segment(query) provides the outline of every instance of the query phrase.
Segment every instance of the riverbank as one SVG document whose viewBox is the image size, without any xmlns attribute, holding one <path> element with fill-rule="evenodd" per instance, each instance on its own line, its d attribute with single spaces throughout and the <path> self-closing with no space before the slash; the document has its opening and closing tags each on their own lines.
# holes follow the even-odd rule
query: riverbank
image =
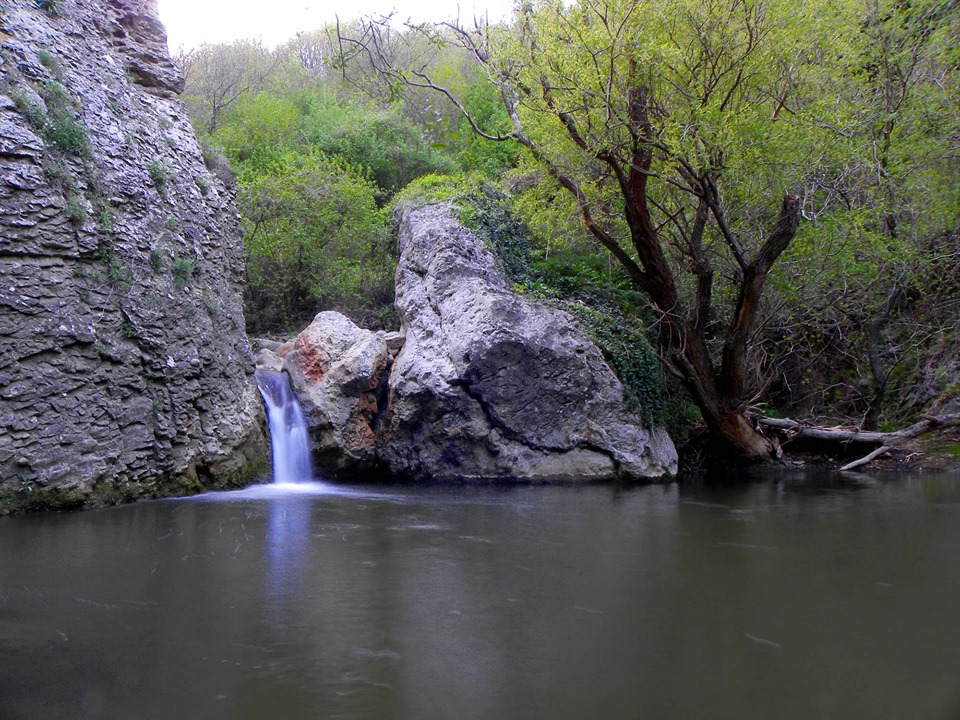
<svg viewBox="0 0 960 720">
<path fill-rule="evenodd" d="M 856 469 L 859 472 L 886 471 L 930 472 L 960 475 L 960 431 L 907 441 L 901 446 L 889 451 Z M 784 458 L 785 464 L 797 467 L 828 467 L 838 469 L 850 461 L 857 459 L 856 453 L 845 453 L 840 455 L 823 451 L 791 451 L 785 447 Z M 866 451 L 859 456 L 866 456 Z"/>
</svg>

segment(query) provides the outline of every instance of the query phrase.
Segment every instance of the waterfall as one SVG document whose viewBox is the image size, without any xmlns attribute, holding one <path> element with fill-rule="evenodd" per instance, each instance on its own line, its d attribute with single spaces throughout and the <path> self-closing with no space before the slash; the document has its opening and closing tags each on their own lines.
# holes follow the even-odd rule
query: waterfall
<svg viewBox="0 0 960 720">
<path fill-rule="evenodd" d="M 305 418 L 298 402 L 290 387 L 288 376 L 284 373 L 261 370 L 257 370 L 254 375 L 267 409 L 272 456 L 273 482 L 277 484 L 312 482 L 314 478 L 311 465 L 309 439 Z"/>
</svg>

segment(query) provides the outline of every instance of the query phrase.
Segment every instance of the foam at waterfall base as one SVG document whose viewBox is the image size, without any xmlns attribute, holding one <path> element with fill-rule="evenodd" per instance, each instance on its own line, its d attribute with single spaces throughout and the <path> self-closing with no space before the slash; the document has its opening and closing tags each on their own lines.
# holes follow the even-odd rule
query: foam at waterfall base
<svg viewBox="0 0 960 720">
<path fill-rule="evenodd" d="M 295 497 L 345 497 L 391 499 L 397 498 L 394 494 L 377 492 L 364 488 L 343 486 L 321 481 L 305 481 L 292 483 L 279 483 L 273 482 L 255 485 L 240 490 L 211 492 L 189 498 L 180 498 L 186 500 L 221 501 L 266 500 Z"/>
</svg>

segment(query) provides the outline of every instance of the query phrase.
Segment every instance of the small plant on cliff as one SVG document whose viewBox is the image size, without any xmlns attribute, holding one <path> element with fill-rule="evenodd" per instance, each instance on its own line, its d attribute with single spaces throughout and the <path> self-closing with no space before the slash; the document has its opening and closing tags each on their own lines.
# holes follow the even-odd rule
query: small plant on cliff
<svg viewBox="0 0 960 720">
<path fill-rule="evenodd" d="M 101 232 L 108 234 L 112 233 L 114 229 L 114 219 L 112 213 L 108 210 L 105 209 L 100 211 L 99 218 L 99 224 Z"/>
<path fill-rule="evenodd" d="M 43 99 L 46 106 L 46 111 L 19 94 L 13 98 L 21 113 L 39 132 L 45 140 L 63 153 L 76 155 L 82 158 L 89 158 L 92 154 L 92 147 L 89 140 L 87 129 L 74 118 L 72 104 L 67 90 L 60 82 L 50 81 L 39 87 L 38 92 Z"/>
<path fill-rule="evenodd" d="M 88 159 L 93 152 L 86 128 L 73 117 L 73 108 L 70 101 L 70 95 L 65 87 L 55 80 L 44 84 L 39 92 L 47 106 L 47 114 L 40 129 L 45 139 L 52 143 L 63 152 Z"/>
<path fill-rule="evenodd" d="M 22 92 L 18 89 L 14 88 L 8 92 L 18 110 L 30 124 L 36 128 L 41 126 L 44 118 L 43 111 L 39 106 L 35 104 Z"/>
<path fill-rule="evenodd" d="M 79 202 L 72 200 L 65 205 L 64 210 L 71 222 L 76 225 L 81 225 L 86 220 L 88 215 L 86 210 Z"/>
<path fill-rule="evenodd" d="M 62 157 L 49 153 L 44 156 L 43 161 L 44 176 L 50 185 L 55 186 L 59 186 L 62 190 L 65 196 L 69 197 L 75 190 L 75 180 L 72 171 Z"/>
<path fill-rule="evenodd" d="M 99 247 L 99 251 L 101 259 L 107 266 L 107 281 L 112 285 L 124 290 L 129 287 L 130 281 L 130 271 L 122 263 L 118 253 L 112 242 L 108 240 L 101 240 Z"/>
<path fill-rule="evenodd" d="M 161 195 L 165 194 L 166 188 L 170 178 L 169 174 L 164 164 L 156 159 L 147 163 L 146 168 L 147 172 L 157 191 Z"/>
<path fill-rule="evenodd" d="M 87 159 L 93 154 L 86 128 L 73 117 L 69 95 L 65 87 L 58 82 L 51 81 L 38 88 L 37 92 L 43 99 L 46 109 L 37 104 L 22 92 L 12 92 L 10 96 L 20 112 L 45 140 L 63 153 L 74 154 Z"/>
<path fill-rule="evenodd" d="M 62 4 L 62 0 L 36 0 L 36 3 L 39 8 L 45 11 L 48 16 L 53 17 L 57 17 L 60 15 Z"/>
<path fill-rule="evenodd" d="M 151 266 L 155 272 L 159 272 L 166 267 L 167 253 L 161 248 L 154 247 L 156 248 L 151 249 L 150 256 L 150 262 Z"/>
<path fill-rule="evenodd" d="M 199 265 L 193 260 L 186 258 L 180 258 L 175 261 L 171 267 L 171 271 L 176 287 L 179 288 L 186 286 L 190 278 L 198 274 L 200 269 Z"/>
<path fill-rule="evenodd" d="M 62 74 L 62 67 L 59 58 L 42 49 L 37 51 L 37 56 L 40 63 L 50 71 L 55 77 L 60 78 Z"/>
</svg>

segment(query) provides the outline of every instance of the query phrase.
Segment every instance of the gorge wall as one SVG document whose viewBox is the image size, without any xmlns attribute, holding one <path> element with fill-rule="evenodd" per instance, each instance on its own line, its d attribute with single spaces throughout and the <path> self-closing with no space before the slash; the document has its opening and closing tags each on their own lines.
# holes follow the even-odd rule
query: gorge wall
<svg viewBox="0 0 960 720">
<path fill-rule="evenodd" d="M 69 0 L 41 5 L 31 0 L 4 0 L 0 12 L 0 510 L 21 507 L 70 507 L 116 502 L 138 497 L 185 493 L 242 481 L 265 455 L 260 402 L 252 378 L 253 364 L 245 334 L 242 304 L 243 250 L 229 184 L 217 174 L 216 158 L 205 160 L 178 96 L 184 81 L 168 55 L 164 28 L 157 18 L 155 0 Z"/>
</svg>

